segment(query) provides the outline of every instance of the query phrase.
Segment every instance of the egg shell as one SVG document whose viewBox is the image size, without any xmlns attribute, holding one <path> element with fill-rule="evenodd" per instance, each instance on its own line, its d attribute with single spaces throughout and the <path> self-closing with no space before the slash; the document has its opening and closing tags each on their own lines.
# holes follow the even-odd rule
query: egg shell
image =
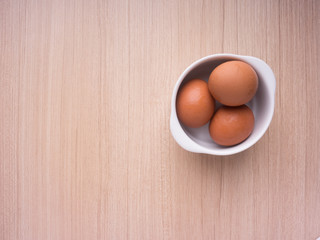
<svg viewBox="0 0 320 240">
<path fill-rule="evenodd" d="M 257 90 L 258 86 L 258 77 L 254 69 L 248 64 L 244 62 L 240 61 L 229 61 L 219 65 L 214 69 L 210 75 L 208 83 L 209 89 L 214 98 L 219 102 L 225 105 L 230 106 L 239 106 L 244 104 L 250 101 L 254 96 Z"/>
<path fill-rule="evenodd" d="M 206 124 L 211 118 L 214 112 L 215 104 L 214 98 L 211 95 L 208 88 L 208 84 L 204 80 L 198 79 L 194 79 L 182 85 L 179 91 L 177 97 L 176 105 L 177 113 L 180 122 L 189 127 L 195 128 L 200 127 Z"/>
<path fill-rule="evenodd" d="M 218 109 L 214 115 L 210 123 L 209 128 L 209 132 L 212 139 L 218 144 L 224 146 L 231 146 L 240 143 L 246 139 L 250 135 L 253 130 L 254 126 L 254 117 L 253 113 L 250 108 L 245 105 L 241 105 L 243 106 L 233 107 L 223 106 Z"/>
</svg>

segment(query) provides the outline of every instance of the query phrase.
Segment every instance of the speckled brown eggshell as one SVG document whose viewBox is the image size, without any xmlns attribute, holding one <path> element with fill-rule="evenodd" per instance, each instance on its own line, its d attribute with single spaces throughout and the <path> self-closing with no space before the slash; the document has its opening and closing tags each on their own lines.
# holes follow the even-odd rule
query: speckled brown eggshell
<svg viewBox="0 0 320 240">
<path fill-rule="evenodd" d="M 224 146 L 232 146 L 242 142 L 250 135 L 253 130 L 254 126 L 254 117 L 253 113 L 250 108 L 245 105 L 241 105 L 243 106 L 233 107 L 223 106 L 218 109 L 214 115 L 210 123 L 209 128 L 209 132 L 212 139 L 218 144 Z"/>
<path fill-rule="evenodd" d="M 189 127 L 196 128 L 200 127 L 206 124 L 211 118 L 214 112 L 215 102 L 209 91 L 207 82 L 203 80 L 199 79 L 193 79 L 182 86 L 179 91 L 177 97 L 176 105 L 177 115 L 180 121 L 185 125 Z"/>
<path fill-rule="evenodd" d="M 221 103 L 228 106 L 239 106 L 244 104 L 250 101 L 254 96 L 257 90 L 258 86 L 258 77 L 254 69 L 248 64 L 244 62 L 240 61 L 229 61 L 219 65 L 214 69 L 210 75 L 209 79 L 208 84 L 209 89 L 214 98 Z"/>
</svg>

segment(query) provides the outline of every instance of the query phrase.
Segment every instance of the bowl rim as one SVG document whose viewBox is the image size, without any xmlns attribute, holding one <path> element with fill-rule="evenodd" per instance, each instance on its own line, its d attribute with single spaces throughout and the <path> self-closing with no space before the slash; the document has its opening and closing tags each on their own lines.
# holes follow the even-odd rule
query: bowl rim
<svg viewBox="0 0 320 240">
<path fill-rule="evenodd" d="M 241 55 L 226 53 L 220 53 L 218 54 L 209 55 L 195 61 L 186 68 L 179 77 L 175 85 L 172 93 L 171 102 L 170 130 L 173 137 L 178 144 L 183 148 L 188 151 L 197 153 L 201 153 L 220 156 L 226 156 L 238 153 L 243 151 L 249 148 L 255 144 L 264 135 L 268 128 L 271 122 L 274 113 L 275 97 L 276 81 L 275 76 L 272 70 L 268 64 L 262 60 L 258 58 L 250 56 Z M 259 69 L 263 76 L 268 76 L 263 79 L 269 79 L 265 83 L 267 90 L 268 98 L 270 102 L 270 106 L 267 110 L 267 118 L 264 125 L 254 138 L 249 141 L 246 140 L 239 144 L 231 147 L 227 147 L 222 149 L 211 149 L 201 145 L 188 136 L 186 132 L 183 129 L 178 119 L 176 111 L 176 100 L 177 94 L 181 84 L 189 72 L 205 62 L 219 59 L 232 60 L 240 60 L 245 62 L 251 65 L 255 69 Z"/>
</svg>

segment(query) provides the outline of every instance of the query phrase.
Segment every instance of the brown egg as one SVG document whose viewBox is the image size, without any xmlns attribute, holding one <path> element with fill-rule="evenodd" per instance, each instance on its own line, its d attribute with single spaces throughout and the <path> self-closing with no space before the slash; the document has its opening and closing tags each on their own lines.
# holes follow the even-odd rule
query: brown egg
<svg viewBox="0 0 320 240">
<path fill-rule="evenodd" d="M 217 110 L 212 119 L 209 126 L 209 130 L 211 138 L 218 144 L 224 146 L 231 146 L 239 143 L 245 140 L 251 133 L 254 127 L 254 116 L 250 108 L 245 105 L 235 107 L 231 107 L 223 106 Z"/>
<path fill-rule="evenodd" d="M 178 118 L 183 124 L 189 127 L 196 128 L 206 124 L 211 118 L 214 112 L 215 104 L 214 100 L 209 91 L 207 83 L 203 80 L 199 79 L 195 79 L 188 82 L 181 87 L 178 93 L 176 105 Z"/>
<path fill-rule="evenodd" d="M 225 105 L 230 106 L 239 106 L 244 104 L 248 102 L 252 99 L 256 92 L 258 87 L 258 78 L 256 73 L 252 67 L 248 64 L 241 61 L 229 61 L 220 65 L 213 70 L 209 78 L 208 85 L 211 93 L 215 99 Z"/>
</svg>

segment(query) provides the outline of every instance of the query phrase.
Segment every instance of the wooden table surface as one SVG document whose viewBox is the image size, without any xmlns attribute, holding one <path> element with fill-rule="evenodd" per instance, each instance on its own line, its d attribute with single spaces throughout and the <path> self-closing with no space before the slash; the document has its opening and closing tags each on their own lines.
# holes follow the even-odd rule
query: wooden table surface
<svg viewBox="0 0 320 240">
<path fill-rule="evenodd" d="M 129 239 L 303 239 L 315 239 L 320 236 L 320 56 L 320 1 L 316 0 L 242 0 L 174 0 L 96 0 L 0 0 L 0 236 L 0 240 Z M 268 131 L 256 145 L 245 152 L 227 157 L 218 157 L 189 153 L 177 145 L 169 131 L 171 93 L 179 75 L 192 62 L 204 56 L 222 52 L 256 56 L 267 62 L 274 71 L 277 81 L 275 114 Z"/>
</svg>

